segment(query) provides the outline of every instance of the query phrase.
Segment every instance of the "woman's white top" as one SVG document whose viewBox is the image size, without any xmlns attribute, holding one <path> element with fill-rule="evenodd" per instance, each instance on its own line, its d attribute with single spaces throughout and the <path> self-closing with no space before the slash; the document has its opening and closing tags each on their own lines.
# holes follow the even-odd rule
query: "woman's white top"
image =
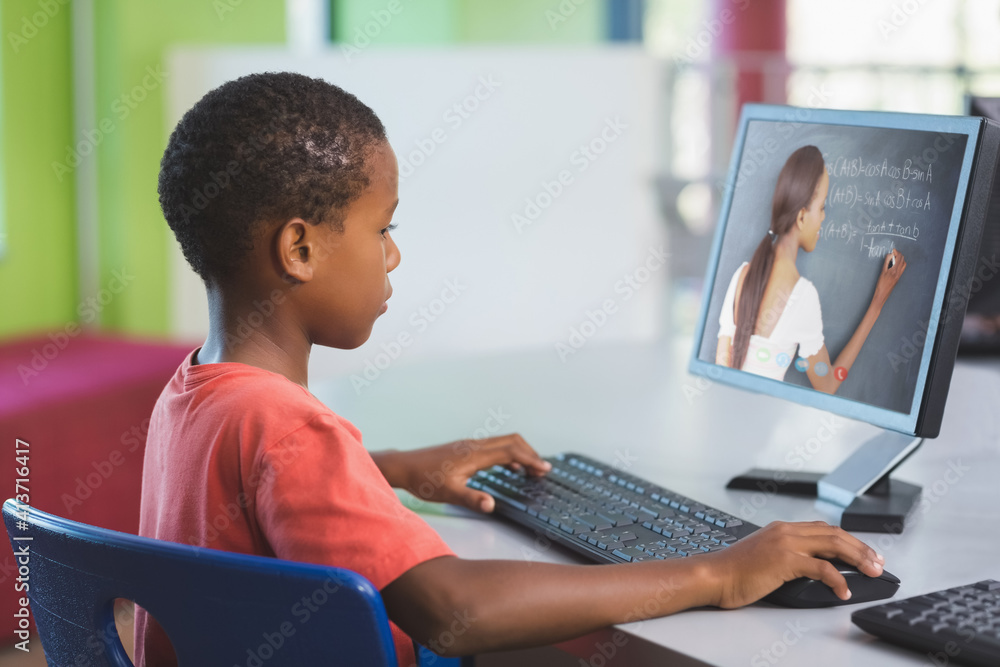
<svg viewBox="0 0 1000 667">
<path fill-rule="evenodd" d="M 778 380 L 782 380 L 798 349 L 799 356 L 805 358 L 817 354 L 824 344 L 822 317 L 818 293 L 814 285 L 807 279 L 800 277 L 794 286 L 769 337 L 751 334 L 748 351 L 742 370 Z M 741 272 L 748 263 L 744 262 L 735 272 L 728 287 L 719 318 L 720 329 L 719 337 L 727 336 L 733 339 L 735 335 L 735 296 Z"/>
</svg>

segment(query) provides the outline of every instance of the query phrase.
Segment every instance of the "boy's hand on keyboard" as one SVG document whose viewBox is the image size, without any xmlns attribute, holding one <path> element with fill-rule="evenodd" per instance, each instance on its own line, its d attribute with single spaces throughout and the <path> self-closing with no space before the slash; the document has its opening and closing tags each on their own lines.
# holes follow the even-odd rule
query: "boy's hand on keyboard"
<svg viewBox="0 0 1000 667">
<path fill-rule="evenodd" d="M 746 537 L 724 550 L 700 557 L 712 560 L 717 597 L 713 605 L 724 608 L 734 608 L 755 602 L 788 581 L 802 577 L 820 580 L 832 588 L 837 596 L 845 600 L 850 596 L 847 582 L 834 565 L 824 559 L 836 558 L 855 566 L 866 575 L 877 576 L 881 574 L 884 560 L 873 549 L 840 528 L 821 521 L 796 523 L 774 522 Z"/>
<path fill-rule="evenodd" d="M 525 470 L 529 475 L 544 476 L 552 467 L 518 434 L 508 434 L 484 439 L 469 439 L 429 448 L 397 453 L 402 460 L 402 487 L 424 500 L 449 503 L 484 512 L 491 512 L 495 504 L 494 498 L 487 493 L 466 487 L 466 483 L 476 471 L 500 464 L 514 470 Z"/>
</svg>

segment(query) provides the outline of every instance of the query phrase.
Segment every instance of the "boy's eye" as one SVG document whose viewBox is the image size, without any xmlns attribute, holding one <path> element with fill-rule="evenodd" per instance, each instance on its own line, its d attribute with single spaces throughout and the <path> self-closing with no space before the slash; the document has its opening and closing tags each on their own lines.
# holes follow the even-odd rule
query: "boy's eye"
<svg viewBox="0 0 1000 667">
<path fill-rule="evenodd" d="M 392 230 L 396 229 L 397 225 L 395 224 L 391 224 L 381 230 L 380 229 L 380 234 L 384 237 L 385 233 Z"/>
</svg>

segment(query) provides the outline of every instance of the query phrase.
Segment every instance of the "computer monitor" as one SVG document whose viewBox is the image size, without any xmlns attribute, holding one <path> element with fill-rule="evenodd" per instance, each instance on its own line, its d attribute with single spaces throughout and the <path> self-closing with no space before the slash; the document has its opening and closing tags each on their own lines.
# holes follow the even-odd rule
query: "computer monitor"
<svg viewBox="0 0 1000 667">
<path fill-rule="evenodd" d="M 964 320 L 959 351 L 960 354 L 1000 354 L 1000 280 L 996 279 L 1000 274 L 1000 188 L 994 188 L 990 201 L 980 248 L 980 266 L 971 288 L 966 316 Z M 968 95 L 966 99 L 966 114 L 974 116 L 979 116 L 1000 122 L 1000 98 Z"/>
<path fill-rule="evenodd" d="M 706 277 L 690 371 L 722 382 L 874 424 L 884 430 L 827 475 L 755 470 L 730 482 L 732 488 L 753 488 L 763 481 L 782 490 L 812 493 L 842 509 L 841 525 L 849 529 L 899 533 L 920 493 L 919 487 L 889 478 L 889 473 L 926 439 L 938 435 L 972 281 L 1000 144 L 1000 126 L 982 118 L 811 109 L 747 104 L 742 111 Z"/>
</svg>

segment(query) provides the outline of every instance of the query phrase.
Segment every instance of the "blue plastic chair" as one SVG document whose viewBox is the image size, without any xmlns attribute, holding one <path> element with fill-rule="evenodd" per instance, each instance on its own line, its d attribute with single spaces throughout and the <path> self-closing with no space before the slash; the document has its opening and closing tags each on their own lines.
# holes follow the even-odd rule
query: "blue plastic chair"
<svg viewBox="0 0 1000 667">
<path fill-rule="evenodd" d="M 7 500 L 3 505 L 4 521 L 15 553 L 27 544 L 31 609 L 49 665 L 132 666 L 115 629 L 113 606 L 116 598 L 132 599 L 155 617 L 172 641 L 179 665 L 335 665 L 397 666 L 397 659 L 384 606 L 378 590 L 362 575 L 343 569 L 240 554 L 146 538 L 78 523 Z M 442 658 L 421 647 L 418 659 L 420 665 L 459 667 L 463 660 Z M 312 600 L 314 612 L 302 604 L 303 597 Z"/>
</svg>

